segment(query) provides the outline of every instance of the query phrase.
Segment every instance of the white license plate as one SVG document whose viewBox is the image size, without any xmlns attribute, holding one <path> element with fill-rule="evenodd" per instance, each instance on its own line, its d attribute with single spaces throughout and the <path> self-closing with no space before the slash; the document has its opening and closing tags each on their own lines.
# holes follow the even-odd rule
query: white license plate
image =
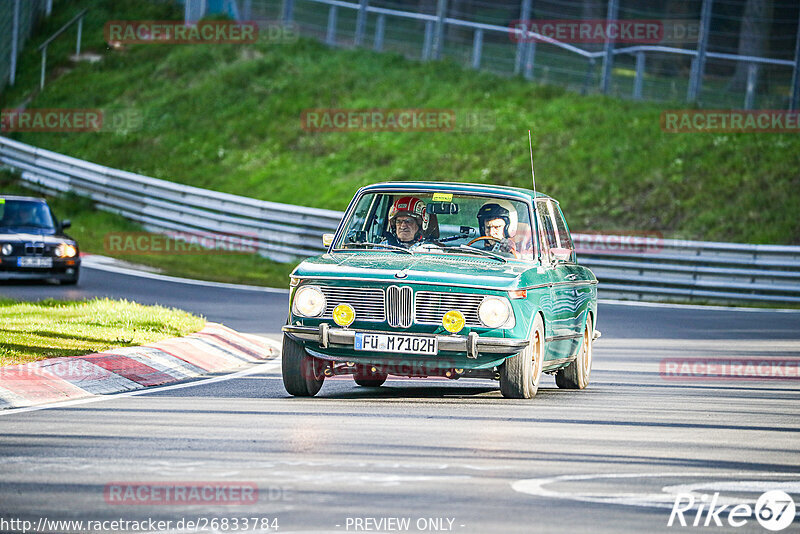
<svg viewBox="0 0 800 534">
<path fill-rule="evenodd" d="M 376 334 L 356 332 L 354 346 L 355 350 L 362 351 L 385 352 L 412 354 L 417 354 L 436 355 L 438 351 L 437 339 L 433 337 L 387 334 Z"/>
<path fill-rule="evenodd" d="M 19 257 L 17 263 L 18 267 L 35 268 L 50 268 L 53 266 L 53 262 L 52 258 L 32 257 Z"/>
</svg>

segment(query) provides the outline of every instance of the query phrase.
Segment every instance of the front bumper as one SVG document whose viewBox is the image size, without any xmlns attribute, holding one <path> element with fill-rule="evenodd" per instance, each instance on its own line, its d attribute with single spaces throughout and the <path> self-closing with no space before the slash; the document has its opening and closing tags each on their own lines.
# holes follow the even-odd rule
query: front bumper
<svg viewBox="0 0 800 534">
<path fill-rule="evenodd" d="M 468 336 L 448 335 L 408 334 L 423 337 L 436 337 L 439 351 L 466 353 L 468 358 L 475 359 L 481 354 L 513 355 L 519 352 L 529 345 L 529 341 L 524 339 L 485 337 L 481 338 L 476 332 L 470 332 Z M 322 349 L 333 348 L 349 349 L 354 350 L 355 338 L 355 330 L 340 328 L 331 328 L 329 324 L 323 323 L 316 327 L 287 325 L 282 328 L 283 332 L 299 340 L 317 342 Z M 403 334 L 398 332 L 369 331 L 360 329 L 357 331 L 372 334 Z"/>
<path fill-rule="evenodd" d="M 21 267 L 17 266 L 17 257 L 4 257 L 0 259 L 0 280 L 30 280 L 53 279 L 68 279 L 74 277 L 80 266 L 81 262 L 79 258 L 66 260 L 62 259 L 54 259 L 52 267 L 43 268 L 25 267 Z"/>
</svg>

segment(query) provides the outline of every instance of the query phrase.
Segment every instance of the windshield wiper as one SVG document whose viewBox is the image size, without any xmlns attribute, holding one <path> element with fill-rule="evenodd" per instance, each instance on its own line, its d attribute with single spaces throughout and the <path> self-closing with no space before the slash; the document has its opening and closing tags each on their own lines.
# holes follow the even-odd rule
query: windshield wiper
<svg viewBox="0 0 800 534">
<path fill-rule="evenodd" d="M 406 253 L 414 255 L 414 252 L 408 249 L 398 246 L 380 243 L 362 242 L 351 242 L 342 244 L 343 249 L 352 246 L 375 247 L 381 247 Z"/>
<path fill-rule="evenodd" d="M 464 251 L 470 253 L 474 253 L 482 255 L 496 259 L 504 263 L 509 262 L 506 258 L 495 253 L 471 247 L 464 244 L 460 244 L 458 248 L 452 247 L 446 247 L 441 250 L 459 250 Z"/>
</svg>

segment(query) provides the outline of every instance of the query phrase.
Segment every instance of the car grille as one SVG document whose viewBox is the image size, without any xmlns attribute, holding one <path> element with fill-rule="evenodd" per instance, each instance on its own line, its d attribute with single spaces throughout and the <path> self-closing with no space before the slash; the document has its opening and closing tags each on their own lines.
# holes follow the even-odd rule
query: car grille
<svg viewBox="0 0 800 534">
<path fill-rule="evenodd" d="M 382 289 L 378 288 L 354 288 L 344 287 L 322 286 L 321 289 L 326 299 L 326 309 L 322 317 L 325 318 L 332 318 L 333 309 L 339 304 L 345 303 L 353 307 L 355 311 L 357 321 L 381 322 L 385 322 L 384 301 L 384 293 Z"/>
<path fill-rule="evenodd" d="M 45 246 L 44 242 L 40 243 L 31 242 L 25 244 L 25 256 L 40 256 L 44 255 L 45 250 Z"/>
<path fill-rule="evenodd" d="M 386 306 L 389 326 L 407 328 L 411 326 L 413 322 L 413 291 L 411 287 L 406 286 L 402 287 L 395 286 L 391 286 L 387 288 L 386 299 Z"/>
<path fill-rule="evenodd" d="M 424 291 L 416 293 L 416 322 L 420 324 L 441 324 L 443 315 L 450 310 L 458 310 L 464 315 L 466 326 L 475 327 L 483 326 L 478 315 L 478 309 L 485 295 L 460 293 L 445 293 Z"/>
</svg>

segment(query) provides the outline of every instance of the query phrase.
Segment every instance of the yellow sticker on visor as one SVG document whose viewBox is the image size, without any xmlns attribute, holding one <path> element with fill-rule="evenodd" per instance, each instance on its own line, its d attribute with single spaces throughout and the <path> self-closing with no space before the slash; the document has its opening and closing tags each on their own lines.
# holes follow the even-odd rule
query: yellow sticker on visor
<svg viewBox="0 0 800 534">
<path fill-rule="evenodd" d="M 452 201 L 453 195 L 452 193 L 434 193 L 432 197 L 432 201 L 437 202 L 448 202 Z"/>
</svg>

